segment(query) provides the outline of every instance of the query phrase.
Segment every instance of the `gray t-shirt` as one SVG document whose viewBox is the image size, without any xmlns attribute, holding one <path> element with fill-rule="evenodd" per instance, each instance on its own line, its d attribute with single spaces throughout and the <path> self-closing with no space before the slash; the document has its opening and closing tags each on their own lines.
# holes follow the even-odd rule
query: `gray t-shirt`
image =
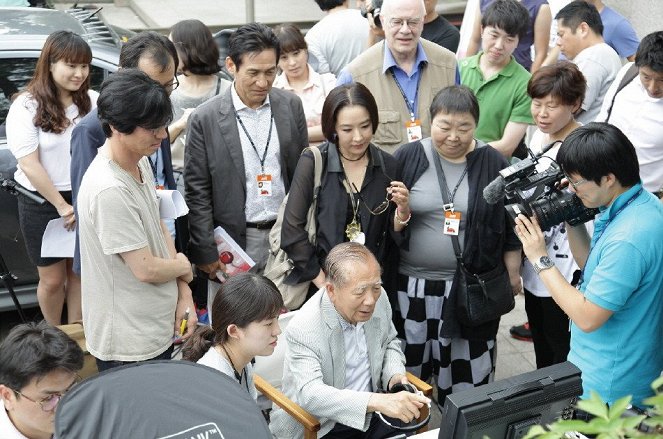
<svg viewBox="0 0 663 439">
<path fill-rule="evenodd" d="M 404 275 L 431 280 L 452 280 L 456 267 L 456 260 L 451 237 L 443 233 L 444 218 L 443 201 L 441 193 L 434 160 L 440 158 L 449 191 L 453 192 L 456 185 L 460 182 L 453 198 L 454 210 L 461 213 L 459 240 L 462 250 L 464 243 L 464 235 L 467 215 L 469 186 L 466 170 L 467 163 L 451 163 L 444 159 L 435 151 L 430 138 L 422 140 L 429 166 L 410 190 L 410 197 L 409 202 L 412 215 L 409 225 L 410 231 L 409 250 L 400 250 L 400 263 L 399 272 Z"/>
<path fill-rule="evenodd" d="M 164 352 L 172 343 L 175 321 L 175 312 L 178 296 L 176 280 L 158 284 L 138 281 L 120 254 L 147 247 L 156 258 L 171 258 L 160 223 L 159 209 L 150 166 L 147 157 L 143 157 L 138 164 L 143 183 L 137 181 L 101 151 L 92 162 L 82 181 L 77 201 L 81 255 L 82 309 L 88 349 L 93 356 L 102 360 L 139 361 L 150 359 Z"/>
</svg>

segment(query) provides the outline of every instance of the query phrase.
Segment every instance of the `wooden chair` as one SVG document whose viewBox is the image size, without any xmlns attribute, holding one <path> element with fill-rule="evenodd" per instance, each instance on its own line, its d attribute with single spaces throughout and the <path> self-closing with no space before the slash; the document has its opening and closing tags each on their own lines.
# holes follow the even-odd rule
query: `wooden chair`
<svg viewBox="0 0 663 439">
<path fill-rule="evenodd" d="M 304 439 L 315 439 L 320 428 L 320 424 L 318 420 L 300 406 L 291 400 L 280 391 L 281 382 L 283 371 L 283 364 L 285 357 L 285 348 L 284 337 L 282 337 L 273 354 L 268 357 L 257 357 L 254 367 L 254 382 L 256 389 L 273 403 L 280 407 L 304 427 Z M 406 373 L 408 380 L 412 384 L 427 397 L 432 398 L 433 387 L 408 372 Z M 279 323 L 283 332 L 296 311 L 280 315 Z M 425 405 L 421 410 L 418 420 L 422 421 L 428 414 L 429 408 Z M 426 432 L 429 427 L 425 426 L 416 433 Z M 270 377 L 266 379 L 262 376 Z"/>
</svg>

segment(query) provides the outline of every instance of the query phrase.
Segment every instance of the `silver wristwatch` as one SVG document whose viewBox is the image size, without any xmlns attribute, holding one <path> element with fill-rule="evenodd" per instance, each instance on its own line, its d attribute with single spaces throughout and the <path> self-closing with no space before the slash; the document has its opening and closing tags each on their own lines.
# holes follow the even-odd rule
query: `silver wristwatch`
<svg viewBox="0 0 663 439">
<path fill-rule="evenodd" d="M 533 267 L 536 273 L 538 274 L 542 271 L 551 268 L 555 265 L 553 261 L 547 256 L 542 256 L 539 260 L 533 263 Z"/>
</svg>

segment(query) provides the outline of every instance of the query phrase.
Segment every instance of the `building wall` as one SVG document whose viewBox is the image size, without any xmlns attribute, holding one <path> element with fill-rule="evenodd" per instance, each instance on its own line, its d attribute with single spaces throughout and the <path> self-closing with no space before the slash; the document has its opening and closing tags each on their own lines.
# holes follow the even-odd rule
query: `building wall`
<svg viewBox="0 0 663 439">
<path fill-rule="evenodd" d="M 641 38 L 652 32 L 656 31 L 663 30 L 663 0 L 602 0 L 609 6 L 617 11 L 628 19 L 636 31 L 639 37 Z"/>
</svg>

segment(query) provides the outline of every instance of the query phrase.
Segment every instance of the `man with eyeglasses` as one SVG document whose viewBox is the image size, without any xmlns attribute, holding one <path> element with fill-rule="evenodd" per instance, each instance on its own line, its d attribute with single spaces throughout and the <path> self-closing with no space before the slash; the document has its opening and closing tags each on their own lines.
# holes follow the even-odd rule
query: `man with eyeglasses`
<svg viewBox="0 0 663 439">
<path fill-rule="evenodd" d="M 385 34 L 385 40 L 372 46 L 350 63 L 338 76 L 337 86 L 355 81 L 364 84 L 374 96 L 379 110 L 379 126 L 373 138 L 373 144 L 392 154 L 400 145 L 430 136 L 430 119 L 428 109 L 433 98 L 442 88 L 459 82 L 455 55 L 447 49 L 421 38 L 426 12 L 423 0 L 384 0 L 380 14 L 381 21 Z"/>
<path fill-rule="evenodd" d="M 193 278 L 191 266 L 186 256 L 176 252 L 170 233 L 160 217 L 150 157 L 168 137 L 167 126 L 172 120 L 172 104 L 165 88 L 138 69 L 122 69 L 103 82 L 97 104 L 98 113 L 106 139 L 82 180 L 78 200 L 78 217 L 81 251 L 82 311 L 88 349 L 95 358 L 100 371 L 128 363 L 171 358 L 174 335 L 185 339 L 193 333 L 197 321 L 189 283 Z M 134 105 L 137 95 L 141 100 L 141 105 Z M 181 322 L 188 317 L 188 325 Z"/>
<path fill-rule="evenodd" d="M 120 54 L 119 64 L 120 68 L 136 68 L 144 72 L 151 78 L 163 85 L 169 95 L 179 84 L 176 75 L 179 59 L 174 45 L 167 37 L 151 31 L 145 31 L 137 34 L 123 44 Z M 75 210 L 78 193 L 83 176 L 96 155 L 98 150 L 106 141 L 106 137 L 104 133 L 95 108 L 78 122 L 72 133 L 71 144 L 71 175 L 72 197 Z M 152 173 L 152 180 L 154 185 L 162 189 L 176 190 L 176 184 L 173 174 L 170 145 L 170 141 L 168 137 L 162 140 L 160 148 L 149 157 Z M 80 245 L 77 238 L 73 267 L 74 271 L 80 274 Z M 166 224 L 172 237 L 176 238 L 174 220 L 168 219 Z M 178 245 L 179 250 L 184 246 Z M 138 101 L 141 97 L 135 97 Z"/>
<path fill-rule="evenodd" d="M 80 347 L 61 330 L 43 321 L 39 323 L 28 323 L 15 326 L 0 345 L 0 438 L 5 439 L 50 439 L 54 431 L 55 409 L 62 396 L 81 379 L 77 375 L 84 365 L 84 355 Z"/>
<path fill-rule="evenodd" d="M 516 234 L 523 243 L 523 250 L 553 298 L 571 320 L 571 339 L 568 359 L 582 371 L 583 399 L 589 398 L 593 390 L 609 405 L 627 395 L 633 395 L 633 405 L 642 407 L 643 400 L 653 394 L 650 384 L 663 371 L 663 311 L 663 206 L 655 196 L 644 189 L 640 178 L 638 160 L 634 146 L 618 128 L 606 123 L 591 123 L 576 129 L 566 137 L 557 155 L 557 161 L 567 176 L 572 190 L 586 208 L 599 208 L 600 212 L 594 223 L 594 231 L 591 240 L 584 225 L 566 226 L 570 248 L 579 267 L 583 270 L 577 288 L 570 285 L 548 256 L 544 237 L 536 219 L 519 215 L 516 221 Z"/>
</svg>

